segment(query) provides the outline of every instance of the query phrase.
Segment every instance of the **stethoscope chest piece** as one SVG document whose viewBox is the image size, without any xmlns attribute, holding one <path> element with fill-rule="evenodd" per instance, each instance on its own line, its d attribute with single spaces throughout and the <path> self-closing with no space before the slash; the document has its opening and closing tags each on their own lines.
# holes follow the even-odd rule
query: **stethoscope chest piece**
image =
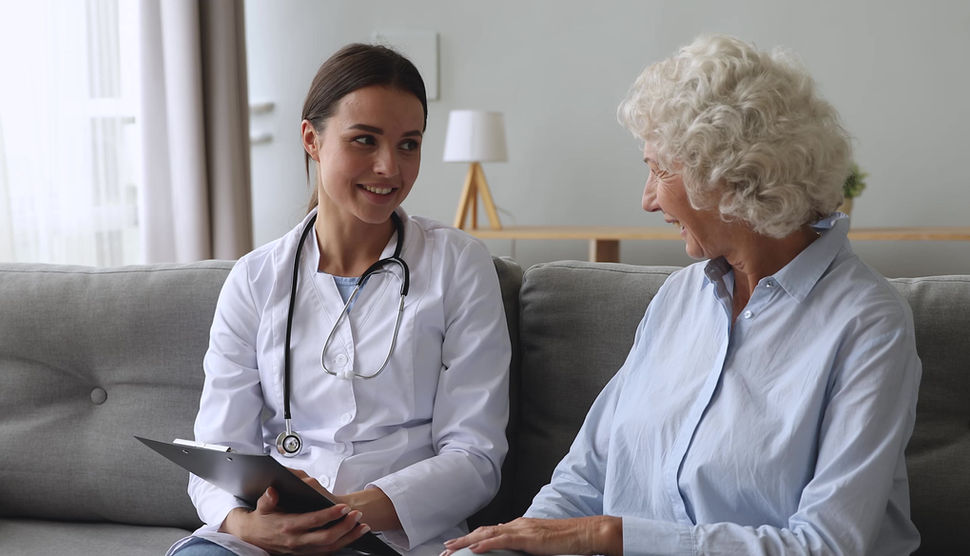
<svg viewBox="0 0 970 556">
<path fill-rule="evenodd" d="M 302 452 L 303 443 L 302 438 L 298 433 L 291 430 L 288 418 L 286 421 L 286 430 L 279 434 L 276 440 L 276 446 L 279 453 L 285 457 L 294 457 L 298 455 Z"/>
</svg>

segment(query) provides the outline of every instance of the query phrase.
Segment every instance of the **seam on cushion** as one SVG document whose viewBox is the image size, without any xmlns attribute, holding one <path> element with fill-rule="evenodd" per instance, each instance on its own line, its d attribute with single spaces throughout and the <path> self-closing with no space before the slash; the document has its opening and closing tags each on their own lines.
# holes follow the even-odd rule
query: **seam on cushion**
<svg viewBox="0 0 970 556">
<path fill-rule="evenodd" d="M 565 263 L 556 262 L 558 263 L 540 263 L 532 266 L 523 273 L 523 282 L 533 270 L 538 271 L 544 269 L 566 269 L 574 271 L 590 271 L 601 272 L 605 271 L 615 273 L 635 275 L 665 275 L 667 276 L 684 267 L 669 266 L 653 267 L 665 270 L 651 269 L 648 270 L 649 267 L 639 267 L 632 265 L 625 265 L 622 263 L 597 263 L 605 266 L 586 266 L 586 264 L 597 264 L 580 262 L 572 263 L 567 262 Z M 613 264 L 622 265 L 627 268 L 620 268 L 608 266 Z"/>
<path fill-rule="evenodd" d="M 910 284 L 929 283 L 970 283 L 970 276 L 960 275 L 941 275 L 943 276 L 921 277 L 909 277 L 889 278 L 890 283 Z"/>
<path fill-rule="evenodd" d="M 150 266 L 110 267 L 93 267 L 75 266 L 67 268 L 57 268 L 61 265 L 52 265 L 52 268 L 0 268 L 0 273 L 23 274 L 70 274 L 103 275 L 138 273 L 150 273 L 180 271 L 222 271 L 231 269 L 232 261 L 227 261 L 228 266 L 222 266 L 220 261 L 216 261 L 214 265 L 207 262 L 195 263 L 189 263 L 185 265 L 161 266 L 154 267 Z"/>
</svg>

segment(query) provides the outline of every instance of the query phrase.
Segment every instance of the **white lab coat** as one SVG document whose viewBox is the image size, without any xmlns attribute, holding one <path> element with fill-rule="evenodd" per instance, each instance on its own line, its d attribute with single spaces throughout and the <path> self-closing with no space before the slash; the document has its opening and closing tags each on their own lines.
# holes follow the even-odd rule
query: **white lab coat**
<svg viewBox="0 0 970 556">
<path fill-rule="evenodd" d="M 322 347 L 344 303 L 330 275 L 318 272 L 319 251 L 314 232 L 303 244 L 291 341 L 291 426 L 302 435 L 305 445 L 302 455 L 285 459 L 276 452 L 275 439 L 283 429 L 283 351 L 295 249 L 307 219 L 283 237 L 242 257 L 230 272 L 219 299 L 204 361 L 205 381 L 194 432 L 197 441 L 225 444 L 240 452 L 269 452 L 286 466 L 302 469 L 337 495 L 375 485 L 393 501 L 404 531 L 385 532 L 384 538 L 402 549 L 437 555 L 442 541 L 465 532 L 464 519 L 489 501 L 499 487 L 501 465 L 507 449 L 509 338 L 497 277 L 489 254 L 481 242 L 457 230 L 423 218 L 407 216 L 400 208 L 405 234 L 401 256 L 410 267 L 410 288 L 395 348 L 385 370 L 373 379 L 348 378 L 351 370 L 368 375 L 379 368 L 389 349 L 400 296 L 400 279 L 388 274 L 375 275 L 364 286 L 349 316 L 341 324 L 326 354 L 328 367 L 345 376 L 326 375 L 320 363 Z M 226 544 L 224 535 L 211 535 L 231 509 L 243 504 L 231 495 L 193 476 L 187 490 L 206 526 L 196 533 Z M 381 258 L 392 255 L 397 239 L 394 233 Z M 247 554 L 246 549 L 228 539 L 231 549 Z"/>
</svg>

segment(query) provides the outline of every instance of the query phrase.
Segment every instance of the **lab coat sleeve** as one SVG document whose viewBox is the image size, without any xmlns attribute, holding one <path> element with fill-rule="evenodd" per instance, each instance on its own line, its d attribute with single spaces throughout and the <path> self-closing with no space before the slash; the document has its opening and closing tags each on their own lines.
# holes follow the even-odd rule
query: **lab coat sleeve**
<svg viewBox="0 0 970 556">
<path fill-rule="evenodd" d="M 404 530 L 385 532 L 389 540 L 408 549 L 418 546 L 459 523 L 490 501 L 499 487 L 501 465 L 508 448 L 505 433 L 508 416 L 508 376 L 511 348 L 498 279 L 491 257 L 481 242 L 470 242 L 450 261 L 444 261 L 435 268 L 454 270 L 451 275 L 438 277 L 444 283 L 443 308 L 445 331 L 442 348 L 442 364 L 433 407 L 432 440 L 437 455 L 372 482 L 392 500 Z"/>
<path fill-rule="evenodd" d="M 258 453 L 262 451 L 259 411 L 263 404 L 256 359 L 256 336 L 260 318 L 256 308 L 245 260 L 236 264 L 227 278 L 219 297 L 210 334 L 209 346 L 203 361 L 205 376 L 199 411 L 194 428 L 195 439 L 203 442 L 229 445 L 236 451 Z M 210 525 L 220 525 L 230 510 L 246 504 L 229 493 L 190 474 L 188 493 L 202 521 Z"/>
</svg>

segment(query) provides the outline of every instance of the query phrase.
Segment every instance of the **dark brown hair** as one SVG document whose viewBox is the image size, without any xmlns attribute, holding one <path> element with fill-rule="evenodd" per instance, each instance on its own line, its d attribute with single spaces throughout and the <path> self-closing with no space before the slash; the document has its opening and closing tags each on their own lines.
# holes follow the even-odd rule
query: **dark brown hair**
<svg viewBox="0 0 970 556">
<path fill-rule="evenodd" d="M 362 88 L 375 85 L 387 86 L 411 93 L 421 102 L 424 113 L 424 127 L 427 123 L 427 100 L 424 82 L 415 66 L 406 58 L 394 50 L 383 46 L 354 43 L 341 48 L 321 65 L 312 82 L 304 103 L 302 119 L 310 122 L 318 133 L 322 133 L 327 119 L 333 115 L 338 103 L 344 96 Z M 317 188 L 313 185 L 308 211 L 318 205 Z M 310 184 L 309 166 L 310 154 L 304 153 L 307 179 Z"/>
</svg>

